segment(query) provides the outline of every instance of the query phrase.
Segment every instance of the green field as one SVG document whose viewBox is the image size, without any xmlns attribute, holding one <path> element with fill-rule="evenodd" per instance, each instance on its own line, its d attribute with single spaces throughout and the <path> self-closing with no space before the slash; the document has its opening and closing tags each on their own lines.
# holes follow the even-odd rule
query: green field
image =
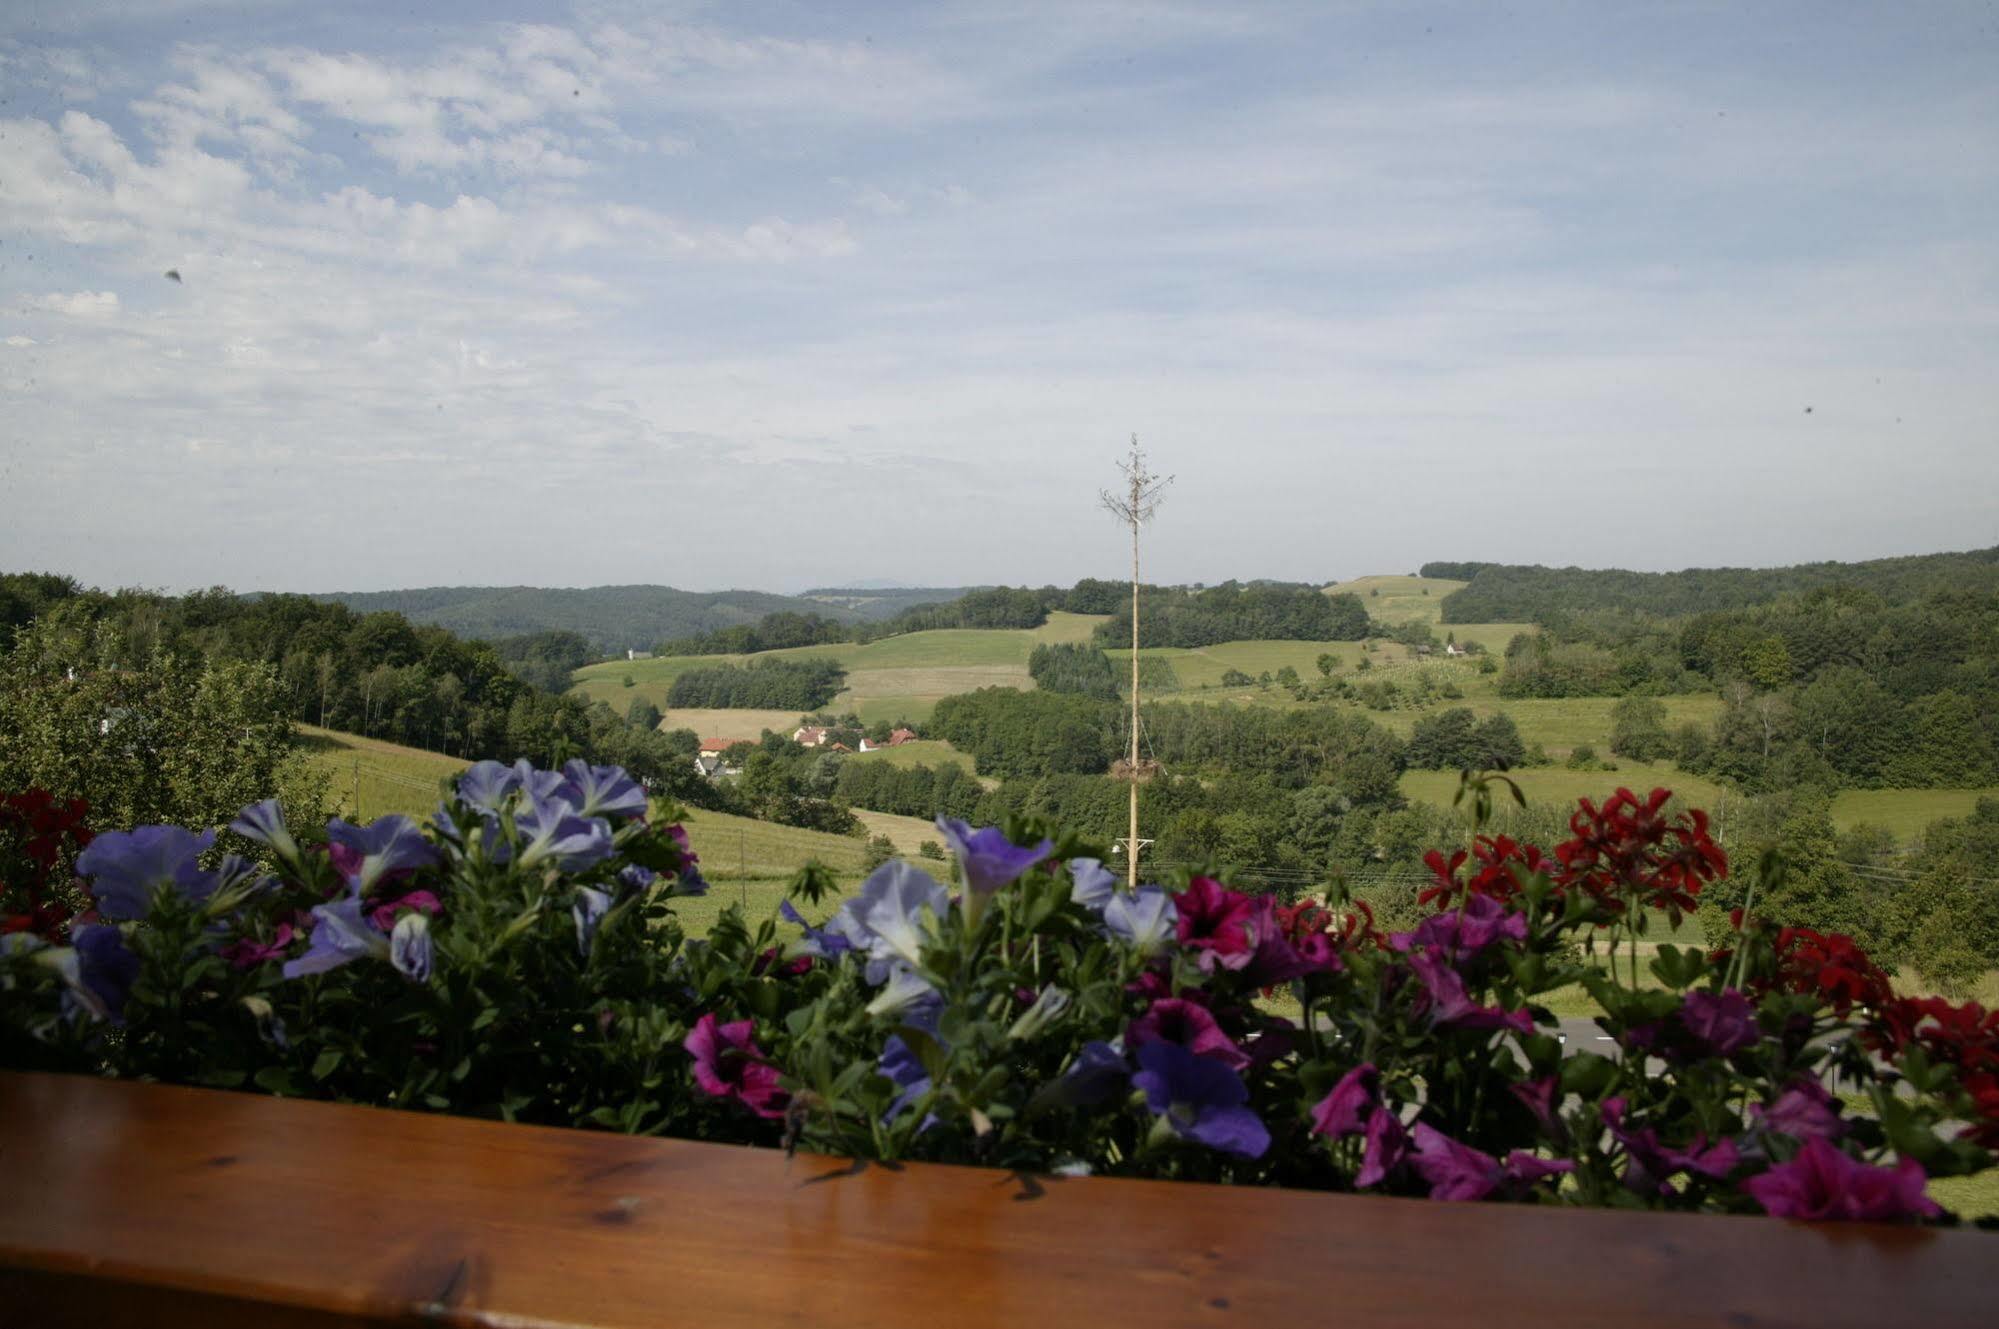
<svg viewBox="0 0 1999 1329">
<path fill-rule="evenodd" d="M 453 778 L 469 763 L 446 755 L 301 724 L 301 745 L 312 761 L 326 771 L 335 814 L 356 823 L 397 812 L 427 820 L 439 804 L 442 782 Z"/>
<path fill-rule="evenodd" d="M 960 766 L 969 773 L 975 771 L 972 757 L 941 740 L 913 740 L 894 747 L 877 749 L 864 753 L 854 753 L 850 760 L 881 763 L 904 769 L 920 766 L 935 768 L 954 764 Z"/>
<path fill-rule="evenodd" d="M 1465 586 L 1466 582 L 1405 575 L 1380 575 L 1363 577 L 1325 587 L 1326 594 L 1352 593 L 1359 596 L 1370 617 L 1388 623 L 1421 622 L 1436 624 L 1441 616 L 1441 601 L 1443 597 Z"/>
<path fill-rule="evenodd" d="M 810 657 L 836 660 L 848 672 L 847 687 L 826 708 L 836 712 L 853 711 L 866 723 L 903 720 L 921 724 L 941 697 L 989 686 L 1032 687 L 1026 663 L 1037 644 L 1087 641 L 1102 617 L 1056 612 L 1041 628 L 1014 630 L 944 629 L 898 635 L 863 645 L 848 643 L 765 652 L 764 657 Z M 573 690 L 591 701 L 604 700 L 622 713 L 635 697 L 643 697 L 665 711 L 667 694 L 675 678 L 690 669 L 713 664 L 741 664 L 751 656 L 719 655 L 604 662 L 575 671 Z"/>
<path fill-rule="evenodd" d="M 1526 768 L 1510 772 L 1531 804 L 1572 808 L 1578 798 L 1587 797 L 1600 802 L 1622 785 L 1642 795 L 1657 787 L 1667 787 L 1693 806 L 1712 808 L 1723 796 L 1723 790 L 1709 781 L 1678 770 L 1670 764 L 1616 760 L 1616 772 L 1571 771 L 1564 768 Z M 1412 801 L 1448 808 L 1461 785 L 1458 771 L 1411 770 L 1401 777 L 1402 794 Z"/>
<path fill-rule="evenodd" d="M 1980 789 L 1917 789 L 1845 790 L 1834 796 L 1833 821 L 1842 830 L 1863 823 L 1885 828 L 1904 841 L 1914 839 L 1932 822 L 1946 818 L 1959 818 L 1969 815 L 1980 798 L 1999 798 L 1999 788 Z"/>
</svg>

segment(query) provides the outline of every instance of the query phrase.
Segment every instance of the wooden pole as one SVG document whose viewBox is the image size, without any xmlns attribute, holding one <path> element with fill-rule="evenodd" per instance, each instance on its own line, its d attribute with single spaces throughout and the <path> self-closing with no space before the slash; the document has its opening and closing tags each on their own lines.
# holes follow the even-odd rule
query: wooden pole
<svg viewBox="0 0 1999 1329">
<path fill-rule="evenodd" d="M 1129 825 L 1127 845 L 1128 888 L 1135 893 L 1138 885 L 1139 831 L 1139 648 L 1140 583 L 1139 538 L 1142 470 L 1134 464 L 1131 480 L 1132 534 L 1132 614 L 1131 703 L 1129 757 Z M 1134 435 L 1133 444 L 1136 456 L 1136 440 Z"/>
</svg>

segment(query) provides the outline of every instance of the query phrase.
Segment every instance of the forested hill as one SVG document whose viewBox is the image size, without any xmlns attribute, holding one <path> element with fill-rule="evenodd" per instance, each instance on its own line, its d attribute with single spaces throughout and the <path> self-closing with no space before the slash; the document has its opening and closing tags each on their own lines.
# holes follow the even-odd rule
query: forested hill
<svg viewBox="0 0 1999 1329">
<path fill-rule="evenodd" d="M 547 631 L 575 631 L 601 650 L 652 649 L 658 642 L 751 623 L 777 612 L 810 613 L 848 623 L 871 617 L 839 604 L 756 591 L 691 592 L 654 584 L 581 588 L 485 587 L 438 587 L 378 592 L 333 592 L 311 596 L 322 602 L 343 604 L 359 613 L 396 612 L 417 623 L 442 627 L 460 636 L 488 640 Z"/>
<path fill-rule="evenodd" d="M 959 587 L 951 588 L 929 587 L 831 587 L 810 589 L 800 593 L 801 598 L 826 606 L 817 611 L 824 615 L 835 609 L 846 609 L 865 621 L 886 621 L 905 611 L 919 606 L 944 604 L 958 600 L 972 591 L 988 587 Z"/>
<path fill-rule="evenodd" d="M 1982 550 L 1901 557 L 1851 563 L 1823 562 L 1776 568 L 1698 568 L 1666 573 L 1470 563 L 1430 563 L 1420 570 L 1425 577 L 1460 577 L 1473 572 L 1468 585 L 1442 599 L 1442 623 L 1533 622 L 1557 627 L 1570 616 L 1589 611 L 1616 610 L 1665 617 L 1744 608 L 1824 587 L 1841 586 L 1868 590 L 1889 604 L 1905 604 L 1941 591 L 1999 591 L 1999 546 Z"/>
</svg>

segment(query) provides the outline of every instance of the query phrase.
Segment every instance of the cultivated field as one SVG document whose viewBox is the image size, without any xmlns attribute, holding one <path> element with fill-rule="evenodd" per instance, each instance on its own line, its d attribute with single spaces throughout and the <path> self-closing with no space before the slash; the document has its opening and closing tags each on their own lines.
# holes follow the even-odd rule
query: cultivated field
<svg viewBox="0 0 1999 1329">
<path fill-rule="evenodd" d="M 1465 586 L 1467 582 L 1405 575 L 1380 575 L 1363 577 L 1325 587 L 1326 594 L 1351 593 L 1359 596 L 1371 617 L 1387 623 L 1415 622 L 1437 623 L 1441 615 L 1440 603 L 1443 597 Z"/>
<path fill-rule="evenodd" d="M 1579 797 L 1589 797 L 1600 802 L 1622 785 L 1642 795 L 1657 787 L 1668 787 L 1689 805 L 1713 809 L 1725 795 L 1713 782 L 1682 772 L 1668 763 L 1646 763 L 1617 759 L 1615 772 L 1572 771 L 1562 768 L 1526 768 L 1510 772 L 1531 804 L 1572 808 Z M 1461 784 L 1458 771 L 1414 770 L 1405 773 L 1399 782 L 1403 793 L 1410 801 L 1449 807 Z"/>
<path fill-rule="evenodd" d="M 941 740 L 914 740 L 895 747 L 877 749 L 864 753 L 855 753 L 850 759 L 855 761 L 878 762 L 904 769 L 926 765 L 934 769 L 953 764 L 960 766 L 969 773 L 975 771 L 972 757 Z M 988 779 L 988 785 L 998 783 Z"/>
<path fill-rule="evenodd" d="M 899 854 L 914 859 L 926 841 L 943 847 L 946 842 L 934 823 L 919 818 L 855 809 L 855 815 L 862 821 L 868 837 L 885 836 L 892 842 Z"/>
<path fill-rule="evenodd" d="M 1887 829 L 1904 841 L 1914 839 L 1933 821 L 1967 816 L 1981 798 L 1999 798 L 1999 788 L 1979 789 L 1916 789 L 1848 790 L 1836 794 L 1833 807 L 1833 820 L 1842 831 L 1863 822 Z"/>
<path fill-rule="evenodd" d="M 660 728 L 664 730 L 691 729 L 702 739 L 757 741 L 766 729 L 789 736 L 798 728 L 801 714 L 794 711 L 754 709 L 686 708 L 665 712 Z"/>
</svg>

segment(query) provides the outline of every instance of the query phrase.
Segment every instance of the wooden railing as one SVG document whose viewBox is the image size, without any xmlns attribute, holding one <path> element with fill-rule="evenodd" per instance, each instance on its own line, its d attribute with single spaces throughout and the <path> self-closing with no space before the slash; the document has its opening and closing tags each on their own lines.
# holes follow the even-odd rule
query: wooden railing
<svg viewBox="0 0 1999 1329">
<path fill-rule="evenodd" d="M 33 1074 L 0 1074 L 0 1326 L 448 1324 L 507 1326 L 1023 1326 L 1326 1325 L 1654 1329 L 1658 1326 L 1992 1326 L 1999 1323 L 1999 1237 L 1979 1233 L 1497 1205 L 1465 1205 L 1141 1181 L 1040 1179 L 966 1167 L 866 1165 L 752 1149 L 531 1127 L 196 1090 Z"/>
</svg>

